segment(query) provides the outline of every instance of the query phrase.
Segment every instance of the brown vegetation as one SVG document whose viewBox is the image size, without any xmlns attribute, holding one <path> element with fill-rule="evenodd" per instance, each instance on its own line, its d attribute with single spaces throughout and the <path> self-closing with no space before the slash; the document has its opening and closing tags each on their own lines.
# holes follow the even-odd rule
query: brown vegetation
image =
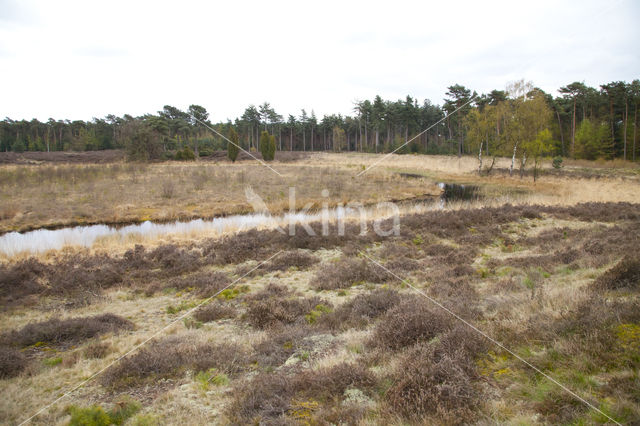
<svg viewBox="0 0 640 426">
<path fill-rule="evenodd" d="M 83 341 L 105 333 L 133 329 L 134 325 L 132 322 L 114 314 L 101 314 L 96 316 L 71 318 L 62 320 L 55 318 L 47 321 L 29 324 L 20 329 L 3 334 L 0 338 L 1 344 L 21 347 L 25 347 L 39 343 L 45 343 L 55 345 L 67 345 Z"/>
<path fill-rule="evenodd" d="M 102 381 L 106 386 L 124 387 L 137 386 L 164 378 L 179 378 L 188 370 L 193 372 L 206 371 L 213 368 L 226 374 L 235 374 L 243 369 L 247 361 L 247 354 L 241 346 L 230 343 L 205 343 L 179 336 L 172 336 L 154 342 L 130 356 L 126 357 L 107 371 L 102 377 Z"/>
</svg>

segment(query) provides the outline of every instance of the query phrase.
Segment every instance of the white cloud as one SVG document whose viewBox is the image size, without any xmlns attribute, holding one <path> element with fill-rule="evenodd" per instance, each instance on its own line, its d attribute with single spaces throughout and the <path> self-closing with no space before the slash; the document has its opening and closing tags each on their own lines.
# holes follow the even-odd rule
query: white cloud
<svg viewBox="0 0 640 426">
<path fill-rule="evenodd" d="M 336 2 L 197 2 L 107 1 L 102 2 L 29 0 L 20 2 L 0 0 L 0 76 L 2 83 L 1 117 L 45 119 L 49 117 L 83 119 L 114 113 L 138 115 L 158 111 L 165 103 L 185 108 L 193 102 L 207 107 L 215 121 L 238 116 L 248 104 L 268 101 L 282 114 L 299 114 L 300 108 L 315 109 L 316 114 L 352 112 L 352 102 L 379 94 L 385 98 L 402 98 L 408 94 L 440 104 L 448 85 L 459 83 L 480 92 L 502 87 L 510 80 L 525 77 L 548 92 L 576 80 L 592 85 L 639 77 L 640 59 L 637 48 L 639 8 L 634 1 L 562 3 L 545 0 L 520 6 L 519 2 Z"/>
</svg>

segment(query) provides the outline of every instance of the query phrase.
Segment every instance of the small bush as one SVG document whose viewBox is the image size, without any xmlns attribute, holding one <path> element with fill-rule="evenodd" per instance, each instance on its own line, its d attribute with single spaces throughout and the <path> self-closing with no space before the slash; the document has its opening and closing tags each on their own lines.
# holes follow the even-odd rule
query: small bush
<svg viewBox="0 0 640 426">
<path fill-rule="evenodd" d="M 393 276 L 378 266 L 364 259 L 350 258 L 346 257 L 339 260 L 322 266 L 310 283 L 312 287 L 318 290 L 331 290 L 347 288 L 358 282 L 363 282 L 380 283 L 394 280 Z"/>
<path fill-rule="evenodd" d="M 294 267 L 300 270 L 304 270 L 318 263 L 320 261 L 317 257 L 302 250 L 294 250 L 292 251 L 287 251 L 280 254 L 271 261 L 262 266 L 260 269 L 271 272 L 272 271 L 283 271 L 288 269 Z"/>
<path fill-rule="evenodd" d="M 394 373 L 392 379 L 394 384 L 385 395 L 386 402 L 392 411 L 414 421 L 425 421 L 427 416 L 432 416 L 447 424 L 460 424 L 467 423 L 473 419 L 475 412 L 481 401 L 481 393 L 472 381 L 475 377 L 470 375 L 468 371 L 473 371 L 473 367 L 469 366 L 467 360 L 455 354 L 444 354 L 440 356 L 435 355 L 432 346 L 427 343 L 421 343 L 410 350 Z"/>
<path fill-rule="evenodd" d="M 148 254 L 148 258 L 156 262 L 161 271 L 164 276 L 175 276 L 198 269 L 201 264 L 200 255 L 194 251 L 190 251 L 186 248 L 182 248 L 174 244 L 166 244 L 158 247 Z"/>
<path fill-rule="evenodd" d="M 331 306 L 316 296 L 311 298 L 290 298 L 286 299 L 272 298 L 250 302 L 246 313 L 247 321 L 254 327 L 263 329 L 285 324 L 292 324 L 298 322 L 304 321 L 306 315 L 310 313 L 315 307 L 321 304 L 327 306 Z"/>
<path fill-rule="evenodd" d="M 208 273 L 206 272 L 200 272 L 184 277 L 179 277 L 171 279 L 164 285 L 164 289 L 173 288 L 177 290 L 193 290 L 201 297 L 209 297 L 217 293 L 231 283 L 231 281 L 227 275 L 218 271 Z M 179 265 L 177 269 L 182 269 L 187 266 Z"/>
<path fill-rule="evenodd" d="M 111 349 L 111 347 L 109 343 L 96 342 L 92 342 L 84 349 L 83 354 L 85 358 L 92 359 L 100 359 L 104 358 L 108 354 Z"/>
<path fill-rule="evenodd" d="M 162 378 L 176 378 L 182 376 L 185 371 L 206 371 L 213 367 L 224 374 L 233 374 L 239 372 L 247 361 L 247 356 L 243 348 L 235 344 L 227 343 L 214 344 L 206 343 L 198 343 L 187 337 L 181 336 L 172 336 L 155 342 L 136 353 L 123 359 L 117 364 L 108 369 L 102 377 L 103 384 L 118 387 L 136 386 Z"/>
<path fill-rule="evenodd" d="M 105 412 L 103 408 L 99 406 L 83 407 L 70 406 L 67 410 L 72 417 L 68 425 L 79 426 L 96 426 L 121 425 L 140 410 L 141 406 L 138 402 L 130 399 L 126 399 L 116 403 L 114 409 Z"/>
<path fill-rule="evenodd" d="M 190 147 L 185 147 L 184 149 L 180 150 L 177 151 L 174 157 L 175 161 L 194 161 L 195 159 L 195 155 L 193 151 Z"/>
<path fill-rule="evenodd" d="M 47 272 L 49 268 L 35 259 L 32 258 L 20 261 L 12 265 L 0 265 L 0 297 L 8 301 L 18 300 L 28 295 L 40 293 L 44 289 L 38 282 L 38 278 L 43 276 Z"/>
<path fill-rule="evenodd" d="M 305 340 L 305 338 L 313 335 L 313 331 L 307 324 L 301 325 L 286 325 L 274 330 L 264 339 L 257 343 L 253 348 L 255 353 L 257 363 L 261 367 L 276 367 L 280 366 L 291 356 L 296 352 L 305 351 L 310 351 L 313 347 L 313 342 L 310 340 Z"/>
<path fill-rule="evenodd" d="M 96 406 L 81 408 L 73 406 L 68 409 L 68 410 L 71 415 L 69 426 L 108 426 L 113 424 L 112 420 L 102 407 Z"/>
<path fill-rule="evenodd" d="M 164 181 L 161 186 L 161 194 L 162 198 L 168 199 L 172 199 L 175 196 L 176 192 L 174 183 L 171 181 Z"/>
<path fill-rule="evenodd" d="M 268 419 L 275 423 L 276 418 L 282 424 L 288 411 L 291 407 L 291 401 L 295 393 L 292 378 L 281 372 L 259 374 L 251 380 L 241 382 L 234 390 L 235 397 L 228 411 L 232 424 L 259 424 Z"/>
<path fill-rule="evenodd" d="M 563 164 L 563 158 L 560 156 L 555 156 L 552 161 L 552 165 L 554 169 L 559 169 L 563 167 L 562 162 Z"/>
<path fill-rule="evenodd" d="M 136 401 L 129 398 L 125 398 L 117 402 L 112 410 L 109 410 L 108 414 L 111 420 L 112 424 L 118 425 L 122 425 L 130 418 L 136 414 L 141 408 L 141 404 Z"/>
<path fill-rule="evenodd" d="M 363 391 L 371 390 L 375 387 L 376 383 L 375 377 L 366 368 L 359 364 L 352 364 L 343 362 L 336 365 L 313 370 L 303 370 L 294 377 L 300 389 L 297 394 L 322 401 L 332 399 L 341 399 L 345 391 L 350 388 L 356 388 Z"/>
<path fill-rule="evenodd" d="M 19 351 L 13 348 L 4 346 L 0 346 L 0 379 L 7 379 L 16 376 L 25 369 L 28 364 L 26 357 Z"/>
<path fill-rule="evenodd" d="M 102 334 L 110 332 L 116 332 L 125 329 L 133 329 L 134 325 L 133 323 L 119 316 L 112 314 L 102 314 L 96 316 L 72 318 L 63 320 L 55 319 L 26 325 L 21 329 L 10 332 L 0 337 L 0 341 L 8 344 L 20 347 L 26 347 L 41 342 L 53 344 L 71 344 L 78 343 Z"/>
<path fill-rule="evenodd" d="M 439 308 L 428 305 L 425 301 L 411 298 L 404 300 L 386 312 L 382 320 L 377 324 L 370 342 L 370 346 L 382 347 L 392 349 L 398 349 L 410 346 L 417 342 L 427 341 L 441 333 L 448 330 L 451 326 L 451 317 Z"/>
<path fill-rule="evenodd" d="M 623 288 L 636 289 L 640 288 L 640 259 L 636 257 L 626 256 L 613 267 L 601 275 L 594 283 L 595 288 L 605 290 L 614 290 Z"/>
<path fill-rule="evenodd" d="M 273 373 L 263 373 L 256 376 L 251 380 L 245 381 L 240 384 L 234 389 L 235 399 L 229 408 L 229 414 L 234 423 L 250 424 L 255 422 L 271 424 L 277 421 L 281 423 L 292 417 L 297 420 L 309 420 L 310 412 L 318 408 L 318 401 L 330 404 L 340 403 L 345 390 L 354 388 L 369 391 L 375 386 L 375 379 L 372 374 L 360 365 L 342 363 L 335 366 L 313 370 L 305 370 L 293 375 L 287 375 L 283 370 Z M 304 410 L 304 416 L 300 416 Z"/>
<path fill-rule="evenodd" d="M 63 360 L 61 357 L 54 357 L 50 358 L 47 358 L 42 361 L 45 366 L 52 367 L 62 364 Z"/>
<path fill-rule="evenodd" d="M 216 321 L 222 319 L 235 318 L 236 314 L 236 310 L 234 307 L 215 301 L 199 308 L 193 315 L 196 320 L 202 322 L 209 322 Z"/>
<path fill-rule="evenodd" d="M 401 297 L 396 291 L 385 289 L 377 289 L 372 292 L 358 295 L 353 299 L 337 307 L 333 312 L 321 317 L 318 322 L 319 325 L 334 330 L 346 330 L 350 328 L 365 328 L 369 323 L 385 313 L 391 308 L 400 302 Z"/>
</svg>

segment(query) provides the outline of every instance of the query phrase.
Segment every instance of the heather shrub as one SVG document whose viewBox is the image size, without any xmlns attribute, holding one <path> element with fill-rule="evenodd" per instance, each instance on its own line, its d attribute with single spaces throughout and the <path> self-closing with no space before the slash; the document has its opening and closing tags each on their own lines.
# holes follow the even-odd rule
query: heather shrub
<svg viewBox="0 0 640 426">
<path fill-rule="evenodd" d="M 246 317 L 248 323 L 257 328 L 263 329 L 285 324 L 299 323 L 305 320 L 305 315 L 309 314 L 316 306 L 321 304 L 327 306 L 331 306 L 317 297 L 309 298 L 272 298 L 250 301 L 247 308 Z"/>
<path fill-rule="evenodd" d="M 430 416 L 448 424 L 462 424 L 470 422 L 481 402 L 481 392 L 474 382 L 475 376 L 469 373 L 474 371 L 474 365 L 456 353 L 444 353 L 439 356 L 435 354 L 433 346 L 423 342 L 410 349 L 392 376 L 393 384 L 385 396 L 386 404 L 391 411 L 415 422 L 425 422 Z"/>
<path fill-rule="evenodd" d="M 196 270 L 201 266 L 201 258 L 199 253 L 180 247 L 174 244 L 166 244 L 158 247 L 148 254 L 148 258 L 154 261 L 161 270 L 163 275 L 168 276 L 173 276 Z"/>
<path fill-rule="evenodd" d="M 346 330 L 350 328 L 364 328 L 372 321 L 376 319 L 385 313 L 391 308 L 400 302 L 401 297 L 395 290 L 383 289 L 377 289 L 369 293 L 361 294 L 337 307 L 334 311 L 326 315 L 322 316 L 318 322 L 319 325 L 334 330 Z"/>
<path fill-rule="evenodd" d="M 281 253 L 269 262 L 263 265 L 260 269 L 270 272 L 273 271 L 283 271 L 288 269 L 294 267 L 300 270 L 308 269 L 310 267 L 318 263 L 319 259 L 315 256 L 303 250 L 289 250 Z"/>
<path fill-rule="evenodd" d="M 201 297 L 209 297 L 217 293 L 224 288 L 228 286 L 231 282 L 230 278 L 223 272 L 216 271 L 212 272 L 200 272 L 184 277 L 176 277 L 169 280 L 162 286 L 165 288 L 174 288 L 177 290 L 193 290 Z"/>
<path fill-rule="evenodd" d="M 101 291 L 123 283 L 124 270 L 118 263 L 106 255 L 87 256 L 79 255 L 68 256 L 52 267 L 48 275 L 49 285 L 44 293 L 53 296 L 61 296 L 88 303 L 99 295 Z"/>
<path fill-rule="evenodd" d="M 347 389 L 354 388 L 365 391 L 372 391 L 376 384 L 375 376 L 360 364 L 354 364 L 343 362 L 336 365 L 312 370 L 302 370 L 295 377 L 295 381 L 301 390 L 297 394 L 321 401 L 334 400 L 340 400 Z"/>
<path fill-rule="evenodd" d="M 394 277 L 380 267 L 364 259 L 352 258 L 347 257 L 324 265 L 319 269 L 310 283 L 312 287 L 318 290 L 331 290 L 347 288 L 358 282 L 365 282 L 379 283 L 387 281 L 393 281 Z"/>
<path fill-rule="evenodd" d="M 371 346 L 386 348 L 394 350 L 410 346 L 417 342 L 427 341 L 450 328 L 452 321 L 450 315 L 438 307 L 429 305 L 421 299 L 407 298 L 386 312 L 382 319 L 376 326 L 369 344 Z"/>
<path fill-rule="evenodd" d="M 13 348 L 5 346 L 0 346 L 0 379 L 7 379 L 16 376 L 26 368 L 28 362 L 23 353 Z"/>
<path fill-rule="evenodd" d="M 102 377 L 103 384 L 118 387 L 134 386 L 162 378 L 174 378 L 181 377 L 187 370 L 195 372 L 206 371 L 213 367 L 222 373 L 229 375 L 239 372 L 244 366 L 247 360 L 247 355 L 244 349 L 236 344 L 228 343 L 202 343 L 194 341 L 187 336 L 171 336 L 156 342 L 123 359 L 117 364 L 109 368 Z"/>
<path fill-rule="evenodd" d="M 594 283 L 594 287 L 597 289 L 606 290 L 614 290 L 622 288 L 636 289 L 640 288 L 640 258 L 627 255 L 614 266 L 598 277 Z"/>
<path fill-rule="evenodd" d="M 304 338 L 314 335 L 314 330 L 310 326 L 305 323 L 300 325 L 286 325 L 270 330 L 269 334 L 263 339 L 253 346 L 255 359 L 260 367 L 277 367 L 281 365 L 291 356 L 295 353 L 301 351 L 308 351 L 312 349 L 313 345 L 313 341 Z"/>
<path fill-rule="evenodd" d="M 91 342 L 86 347 L 83 352 L 84 357 L 90 359 L 100 359 L 104 358 L 108 354 L 111 349 L 110 344 L 105 342 Z"/>
<path fill-rule="evenodd" d="M 239 424 L 286 424 L 286 415 L 291 406 L 291 401 L 295 393 L 293 378 L 280 371 L 272 373 L 263 373 L 243 382 L 234 388 L 234 399 L 227 411 L 232 423 Z"/>
<path fill-rule="evenodd" d="M 193 316 L 197 321 L 204 322 L 210 322 L 220 320 L 220 319 L 235 318 L 236 314 L 236 310 L 233 306 L 227 305 L 217 301 L 215 301 L 201 307 L 197 309 Z"/>
<path fill-rule="evenodd" d="M 341 363 L 337 365 L 316 370 L 303 370 L 294 374 L 289 374 L 282 370 L 272 373 L 262 373 L 240 384 L 234 389 L 235 399 L 229 408 L 228 412 L 234 423 L 248 424 L 256 422 L 268 424 L 294 423 L 295 420 L 301 420 L 301 409 L 308 408 L 308 404 L 301 404 L 300 401 L 312 401 L 313 406 L 317 407 L 321 403 L 328 405 L 340 404 L 345 390 L 355 388 L 369 392 L 374 388 L 376 382 L 374 376 L 363 367 L 356 364 Z M 303 410 L 308 413 L 304 417 L 309 420 L 309 410 Z"/>
<path fill-rule="evenodd" d="M 29 258 L 29 259 L 20 261 L 11 265 L 0 264 L 0 298 L 9 301 L 17 300 L 29 295 L 41 292 L 43 288 L 38 282 L 38 278 L 44 274 L 49 268 L 35 259 Z"/>
<path fill-rule="evenodd" d="M 102 334 L 110 332 L 115 332 L 126 329 L 133 329 L 134 325 L 132 322 L 114 314 L 102 314 L 94 316 L 70 318 L 62 320 L 58 319 L 52 319 L 42 322 L 29 324 L 18 330 L 13 331 L 0 336 L 0 341 L 6 344 L 21 347 L 26 347 L 41 342 L 60 345 L 75 344 Z"/>
</svg>

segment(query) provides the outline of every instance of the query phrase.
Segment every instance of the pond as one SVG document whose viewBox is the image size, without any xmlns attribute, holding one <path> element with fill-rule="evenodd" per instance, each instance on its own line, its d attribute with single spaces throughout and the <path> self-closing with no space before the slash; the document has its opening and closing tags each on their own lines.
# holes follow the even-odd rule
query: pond
<svg viewBox="0 0 640 426">
<path fill-rule="evenodd" d="M 22 233 L 12 232 L 0 236 L 0 254 L 9 257 L 22 253 L 41 253 L 51 250 L 59 250 L 66 246 L 93 247 L 96 243 L 105 242 L 132 244 L 165 236 L 209 236 L 214 237 L 256 228 L 273 228 L 279 225 L 286 225 L 290 222 L 307 223 L 322 220 L 322 212 L 289 213 L 278 216 L 273 216 L 262 214 L 249 214 L 220 217 L 205 220 L 201 219 L 163 223 L 146 222 L 119 227 L 103 224 L 62 228 L 54 230 L 41 229 Z M 411 202 L 404 202 L 401 209 L 402 213 L 413 213 L 436 208 L 443 208 L 447 203 L 455 201 L 471 201 L 479 199 L 477 186 L 445 183 L 439 183 L 443 191 L 439 198 L 427 199 Z M 347 219 L 360 219 L 362 211 L 352 208 L 338 207 L 327 211 L 329 220 Z M 366 209 L 367 217 L 383 217 L 385 213 L 377 210 L 374 206 Z M 387 212 L 388 217 L 394 212 Z"/>
</svg>

